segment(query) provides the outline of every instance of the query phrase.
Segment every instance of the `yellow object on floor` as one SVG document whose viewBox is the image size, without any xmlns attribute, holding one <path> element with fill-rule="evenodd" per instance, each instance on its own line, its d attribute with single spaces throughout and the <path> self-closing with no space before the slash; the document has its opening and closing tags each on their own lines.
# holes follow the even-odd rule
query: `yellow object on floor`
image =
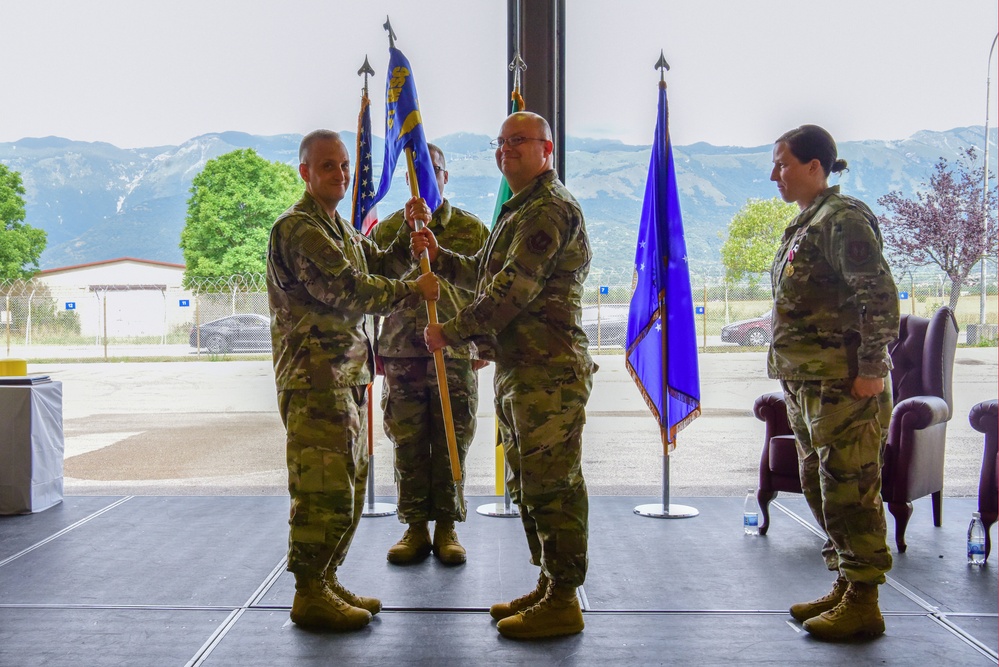
<svg viewBox="0 0 999 667">
<path fill-rule="evenodd" d="M 27 376 L 27 361 L 23 359 L 17 359 L 9 358 L 0 360 L 0 376 Z"/>
</svg>

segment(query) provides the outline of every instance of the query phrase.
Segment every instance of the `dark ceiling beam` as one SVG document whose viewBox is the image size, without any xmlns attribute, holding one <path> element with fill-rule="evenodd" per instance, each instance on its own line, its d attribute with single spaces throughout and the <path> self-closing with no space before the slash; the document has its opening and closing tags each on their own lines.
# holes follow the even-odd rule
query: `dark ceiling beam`
<svg viewBox="0 0 999 667">
<path fill-rule="evenodd" d="M 507 63 L 512 62 L 518 50 L 527 67 L 521 78 L 521 91 L 526 103 L 527 110 L 537 113 L 548 121 L 553 133 L 554 147 L 554 167 L 564 182 L 565 138 L 564 111 L 565 107 L 565 79 L 564 74 L 565 52 L 565 0 L 508 0 L 508 52 Z M 509 72 L 506 102 L 509 106 L 509 93 L 514 83 L 514 72 Z"/>
</svg>

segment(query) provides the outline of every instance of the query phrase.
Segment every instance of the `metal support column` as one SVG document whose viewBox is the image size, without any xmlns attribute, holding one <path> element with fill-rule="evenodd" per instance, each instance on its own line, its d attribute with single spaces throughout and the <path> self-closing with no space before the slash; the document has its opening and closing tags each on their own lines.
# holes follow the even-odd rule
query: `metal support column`
<svg viewBox="0 0 999 667">
<path fill-rule="evenodd" d="M 561 179 L 565 181 L 565 133 L 564 120 L 565 98 L 565 0 L 508 0 L 508 62 L 512 61 L 517 51 L 529 67 L 522 75 L 521 91 L 527 103 L 527 109 L 544 117 L 552 128 L 554 148 L 554 167 Z M 504 109 L 508 103 L 508 91 L 513 89 L 515 74 L 511 71 L 508 75 L 508 85 L 503 98 Z"/>
</svg>

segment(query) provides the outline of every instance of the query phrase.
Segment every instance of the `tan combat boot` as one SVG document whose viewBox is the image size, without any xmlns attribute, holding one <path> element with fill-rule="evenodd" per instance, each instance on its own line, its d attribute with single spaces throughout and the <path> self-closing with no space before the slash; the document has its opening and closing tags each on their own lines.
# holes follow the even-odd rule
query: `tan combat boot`
<svg viewBox="0 0 999 667">
<path fill-rule="evenodd" d="M 857 635 L 866 635 L 871 636 L 883 634 L 885 630 L 885 624 L 878 605 L 878 585 L 855 582 L 850 582 L 842 601 L 831 610 L 804 622 L 804 629 L 819 639 L 830 640 L 844 639 Z"/>
<path fill-rule="evenodd" d="M 344 587 L 339 581 L 337 577 L 335 568 L 331 567 L 327 571 L 325 577 L 326 583 L 334 594 L 350 605 L 354 607 L 366 610 L 372 615 L 376 614 L 383 608 L 380 600 L 372 597 L 358 596 Z"/>
<path fill-rule="evenodd" d="M 545 597 L 550 582 L 543 572 L 539 575 L 539 579 L 536 588 L 530 592 L 507 603 L 498 603 L 491 606 L 490 610 L 490 614 L 494 619 L 499 620 L 512 616 L 530 607 L 539 602 Z"/>
<path fill-rule="evenodd" d="M 574 587 L 552 583 L 549 587 L 546 595 L 540 602 L 513 616 L 503 619 L 497 623 L 497 630 L 503 635 L 510 638 L 523 639 L 541 638 L 580 633 L 584 627 L 584 621 Z"/>
<path fill-rule="evenodd" d="M 431 553 L 432 548 L 427 521 L 410 523 L 401 540 L 388 549 L 387 557 L 388 561 L 395 564 L 404 564 L 413 562 L 424 558 Z"/>
<path fill-rule="evenodd" d="M 439 520 L 435 522 L 435 526 L 432 549 L 435 555 L 442 563 L 454 565 L 466 562 L 466 550 L 459 542 L 456 534 L 453 521 L 447 520 Z"/>
<path fill-rule="evenodd" d="M 313 578 L 307 579 L 296 576 L 296 591 L 290 614 L 291 619 L 295 624 L 308 628 L 341 631 L 357 630 L 367 625 L 371 619 L 371 614 L 366 610 L 352 606 L 333 593 L 322 578 Z"/>
<path fill-rule="evenodd" d="M 790 613 L 797 621 L 802 622 L 819 615 L 834 608 L 842 599 L 847 589 L 849 582 L 840 574 L 835 582 L 831 591 L 825 595 L 817 599 L 807 602 L 794 604 L 790 608 Z"/>
</svg>

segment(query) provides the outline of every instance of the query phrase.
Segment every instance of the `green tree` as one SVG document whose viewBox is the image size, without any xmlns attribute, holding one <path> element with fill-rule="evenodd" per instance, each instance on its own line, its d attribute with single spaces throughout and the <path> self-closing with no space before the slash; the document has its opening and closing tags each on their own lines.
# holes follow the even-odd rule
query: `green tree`
<svg viewBox="0 0 999 667">
<path fill-rule="evenodd" d="M 25 215 L 24 189 L 20 173 L 0 164 L 0 280 L 28 279 L 37 271 L 40 257 L 46 246 L 47 235 L 44 230 L 38 229 L 24 223 Z"/>
<path fill-rule="evenodd" d="M 737 281 L 748 275 L 752 285 L 769 271 L 783 234 L 784 230 L 798 212 L 798 207 L 792 203 L 786 203 L 775 197 L 769 200 L 749 199 L 746 204 L 733 218 L 728 227 L 728 236 L 721 249 L 722 260 L 726 270 L 726 277 L 731 281 Z"/>
<path fill-rule="evenodd" d="M 239 274 L 264 272 L 266 267 L 266 248 L 270 229 L 277 216 L 297 200 L 303 188 L 297 173 L 290 165 L 267 161 L 251 149 L 240 149 L 208 161 L 202 171 L 193 179 L 185 227 L 181 233 L 180 246 L 183 250 L 186 267 L 184 279 L 186 287 L 194 277 L 223 277 Z"/>
</svg>

